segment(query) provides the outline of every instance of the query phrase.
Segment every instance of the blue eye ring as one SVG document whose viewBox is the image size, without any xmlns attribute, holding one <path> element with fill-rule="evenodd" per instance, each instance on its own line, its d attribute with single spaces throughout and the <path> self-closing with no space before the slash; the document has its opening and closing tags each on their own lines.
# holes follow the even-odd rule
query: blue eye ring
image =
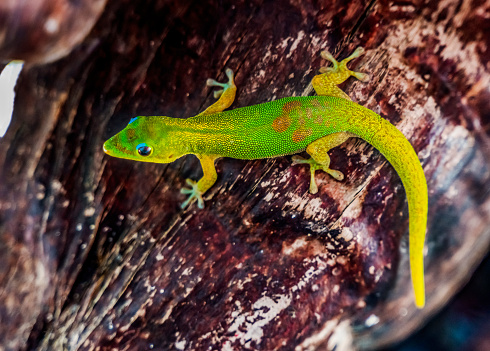
<svg viewBox="0 0 490 351">
<path fill-rule="evenodd" d="M 146 157 L 152 154 L 152 147 L 145 143 L 141 143 L 136 146 L 136 149 L 139 155 Z"/>
</svg>

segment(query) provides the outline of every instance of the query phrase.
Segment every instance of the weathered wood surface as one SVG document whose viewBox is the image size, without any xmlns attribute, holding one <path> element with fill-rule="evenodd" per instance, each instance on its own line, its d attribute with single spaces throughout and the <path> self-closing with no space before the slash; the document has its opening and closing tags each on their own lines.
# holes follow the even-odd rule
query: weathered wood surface
<svg viewBox="0 0 490 351">
<path fill-rule="evenodd" d="M 386 2 L 330 2 L 224 1 L 216 2 L 128 1 L 109 1 L 93 30 L 69 56 L 52 64 L 27 68 L 19 79 L 14 116 L 10 129 L 0 143 L 0 324 L 1 346 L 6 349 L 74 350 L 113 349 L 263 349 L 375 349 L 409 335 L 465 283 L 489 247 L 490 127 L 488 3 L 478 1 Z M 207 77 L 222 78 L 225 66 L 234 69 L 239 90 L 234 108 L 292 95 L 311 94 L 308 82 L 323 63 L 318 52 L 326 48 L 343 58 L 360 44 L 368 51 L 351 66 L 372 76 L 368 85 L 350 80 L 343 88 L 353 99 L 393 122 L 413 144 L 423 164 L 430 192 L 429 227 L 427 241 L 427 308 L 418 312 L 413 305 L 407 258 L 408 217 L 404 191 L 398 177 L 379 153 L 361 141 L 352 140 L 331 152 L 333 164 L 347 175 L 341 183 L 319 174 L 320 193 L 312 197 L 308 192 L 308 170 L 292 165 L 289 157 L 249 162 L 229 159 L 218 161 L 219 180 L 206 196 L 206 209 L 178 209 L 185 197 L 178 192 L 187 177 L 200 177 L 198 161 L 190 156 L 168 165 L 146 164 L 107 158 L 100 145 L 136 115 L 193 116 L 212 102 L 212 93 L 203 86 Z"/>
<path fill-rule="evenodd" d="M 80 43 L 90 31 L 105 7 L 106 0 L 88 0 L 78 1 L 56 0 L 31 0 L 27 1 L 11 0 L 1 0 L 0 5 L 0 60 L 25 60 L 31 63 L 44 63 L 53 61 L 70 53 L 74 46 Z"/>
</svg>

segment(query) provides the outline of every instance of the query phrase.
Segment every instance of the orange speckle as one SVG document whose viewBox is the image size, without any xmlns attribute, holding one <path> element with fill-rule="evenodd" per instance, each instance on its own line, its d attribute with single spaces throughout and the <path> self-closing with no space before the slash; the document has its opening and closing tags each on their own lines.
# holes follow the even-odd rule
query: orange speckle
<svg viewBox="0 0 490 351">
<path fill-rule="evenodd" d="M 275 119 L 272 124 L 273 129 L 278 133 L 286 131 L 289 127 L 291 123 L 291 118 L 288 116 L 290 115 L 281 115 Z"/>
<path fill-rule="evenodd" d="M 310 128 L 306 129 L 301 127 L 300 128 L 294 131 L 292 137 L 293 142 L 299 142 L 304 140 L 304 139 L 312 134 L 312 129 Z"/>
<path fill-rule="evenodd" d="M 296 101 L 291 101 L 284 104 L 283 109 L 283 114 L 289 113 L 295 109 L 301 107 L 302 103 L 300 101 L 294 100 Z"/>
<path fill-rule="evenodd" d="M 317 99 L 311 99 L 310 101 L 311 105 L 312 105 L 320 110 L 325 111 L 328 107 L 328 103 L 326 102 L 321 102 Z"/>
<path fill-rule="evenodd" d="M 322 124 L 324 119 L 323 118 L 322 113 L 325 113 L 329 107 L 327 102 L 321 102 L 316 99 L 312 99 L 311 101 L 310 99 L 310 104 L 315 108 L 317 113 L 313 115 L 315 116 L 314 122 L 318 124 Z M 328 126 L 328 121 L 326 123 Z"/>
<path fill-rule="evenodd" d="M 304 111 L 304 115 L 307 119 L 311 119 L 316 115 L 312 112 L 314 111 L 310 108 L 305 108 Z"/>
<path fill-rule="evenodd" d="M 273 121 L 272 126 L 275 131 L 279 133 L 287 130 L 291 124 L 291 120 L 290 113 L 294 110 L 300 107 L 301 107 L 302 103 L 299 101 L 291 101 L 286 103 L 285 103 L 282 108 L 282 113 Z"/>
</svg>

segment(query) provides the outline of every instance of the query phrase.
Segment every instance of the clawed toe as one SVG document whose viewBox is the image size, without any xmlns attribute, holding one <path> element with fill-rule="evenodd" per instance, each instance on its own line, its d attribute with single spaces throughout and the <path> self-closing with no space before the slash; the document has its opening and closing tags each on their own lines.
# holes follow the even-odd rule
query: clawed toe
<svg viewBox="0 0 490 351">
<path fill-rule="evenodd" d="M 185 201 L 181 204 L 181 208 L 183 209 L 189 205 L 196 200 L 197 200 L 198 204 L 198 208 L 203 209 L 204 207 L 204 202 L 202 198 L 202 194 L 200 190 L 199 192 L 198 186 L 196 182 L 190 179 L 186 179 L 186 183 L 192 188 L 183 188 L 179 191 L 183 194 L 185 194 L 189 195 L 189 196 L 186 201 Z"/>
<path fill-rule="evenodd" d="M 340 62 L 336 60 L 330 52 L 326 51 L 321 51 L 321 57 L 329 61 L 333 64 L 333 67 L 321 67 L 319 71 L 323 74 L 338 74 L 342 75 L 344 74 L 353 76 L 361 81 L 366 82 L 370 79 L 369 75 L 365 73 L 352 71 L 347 68 L 347 63 L 352 60 L 362 55 L 365 51 L 362 47 L 358 47 L 352 54 Z"/>
<path fill-rule="evenodd" d="M 219 99 L 223 93 L 224 91 L 223 89 L 219 89 L 221 90 L 214 91 L 213 95 L 215 99 Z"/>
<path fill-rule="evenodd" d="M 293 156 L 292 157 L 292 165 L 302 164 L 309 163 L 311 162 L 309 160 L 304 158 L 300 156 L 295 155 Z"/>
<path fill-rule="evenodd" d="M 335 179 L 338 181 L 342 181 L 344 178 L 344 174 L 341 172 L 337 170 L 328 169 L 324 171 L 329 174 Z"/>
<path fill-rule="evenodd" d="M 341 171 L 329 169 L 328 166 L 320 164 L 312 158 L 306 159 L 300 156 L 294 155 L 292 158 L 292 165 L 303 164 L 308 164 L 310 168 L 310 188 L 309 190 L 311 194 L 316 194 L 318 191 L 318 187 L 315 180 L 315 172 L 320 169 L 324 171 L 330 175 L 338 181 L 342 181 L 344 179 L 344 175 Z"/>
<path fill-rule="evenodd" d="M 219 82 L 214 79 L 209 78 L 206 82 L 206 85 L 212 87 L 218 87 L 223 88 L 214 92 L 214 96 L 216 99 L 220 98 L 224 91 L 225 91 L 235 86 L 234 82 L 234 78 L 233 71 L 228 68 L 224 71 L 228 78 L 228 82 L 224 83 Z"/>
<path fill-rule="evenodd" d="M 367 82 L 371 79 L 370 78 L 369 74 L 364 73 L 360 72 L 357 72 L 351 71 L 351 75 L 358 79 L 359 80 L 363 82 Z"/>
</svg>

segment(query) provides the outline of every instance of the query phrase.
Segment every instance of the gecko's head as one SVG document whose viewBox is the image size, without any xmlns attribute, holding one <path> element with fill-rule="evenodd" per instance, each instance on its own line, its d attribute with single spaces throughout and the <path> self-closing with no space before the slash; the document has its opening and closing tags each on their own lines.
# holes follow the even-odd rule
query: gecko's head
<svg viewBox="0 0 490 351">
<path fill-rule="evenodd" d="M 182 151 L 176 149 L 176 139 L 173 140 L 169 134 L 169 128 L 165 122 L 166 117 L 156 116 L 141 116 L 133 118 L 127 126 L 122 131 L 115 135 L 104 143 L 103 148 L 104 152 L 109 155 L 114 157 L 146 162 L 163 163 L 168 163 L 172 162 L 183 155 Z"/>
</svg>

